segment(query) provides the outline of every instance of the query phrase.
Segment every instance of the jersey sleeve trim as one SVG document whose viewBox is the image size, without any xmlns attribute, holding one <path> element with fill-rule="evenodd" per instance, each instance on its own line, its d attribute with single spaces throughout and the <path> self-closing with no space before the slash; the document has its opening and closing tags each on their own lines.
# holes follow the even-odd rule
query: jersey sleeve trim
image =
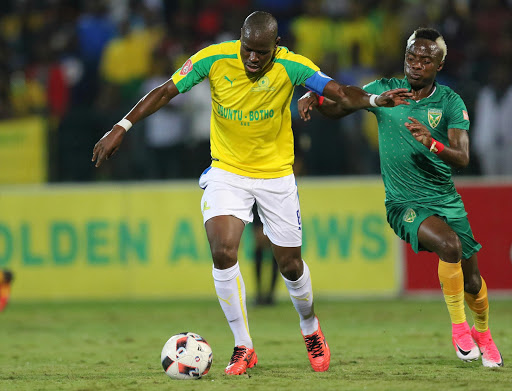
<svg viewBox="0 0 512 391">
<path fill-rule="evenodd" d="M 318 69 L 314 69 L 304 64 L 291 60 L 285 59 L 281 59 L 277 58 L 274 62 L 281 64 L 285 69 L 292 84 L 295 85 L 300 85 L 305 83 L 305 81 L 318 71 Z"/>
<path fill-rule="evenodd" d="M 213 55 L 196 60 L 193 56 L 180 68 L 173 74 L 172 78 L 179 92 L 182 93 L 189 91 L 193 86 L 199 83 L 207 77 L 213 64 L 217 61 L 224 59 L 236 59 L 238 54 L 216 54 L 218 55 Z M 187 66 L 192 67 L 184 76 L 182 70 Z M 190 61 L 192 65 L 187 65 Z"/>
</svg>

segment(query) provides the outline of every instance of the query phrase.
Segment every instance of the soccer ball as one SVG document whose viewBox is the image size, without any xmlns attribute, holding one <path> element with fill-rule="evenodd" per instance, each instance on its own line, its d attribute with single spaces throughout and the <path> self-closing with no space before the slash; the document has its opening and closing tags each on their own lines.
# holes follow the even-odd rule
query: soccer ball
<svg viewBox="0 0 512 391">
<path fill-rule="evenodd" d="M 173 379 L 186 380 L 198 379 L 207 374 L 211 366 L 213 357 L 211 348 L 207 341 L 198 334 L 190 332 L 184 332 L 173 336 L 165 343 L 161 353 L 161 363 L 166 374 Z"/>
</svg>

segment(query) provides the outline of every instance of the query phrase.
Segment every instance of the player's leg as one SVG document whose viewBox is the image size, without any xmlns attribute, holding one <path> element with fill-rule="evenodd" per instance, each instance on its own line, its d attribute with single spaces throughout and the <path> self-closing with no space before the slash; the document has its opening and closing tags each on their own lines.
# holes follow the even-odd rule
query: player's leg
<svg viewBox="0 0 512 391">
<path fill-rule="evenodd" d="M 235 347 L 233 355 L 226 369 L 226 374 L 236 375 L 245 373 L 247 368 L 256 365 L 257 359 L 250 334 L 247 313 L 245 285 L 242 277 L 237 259 L 238 249 L 245 222 L 233 216 L 217 216 L 206 221 L 205 226 L 209 242 L 214 266 L 212 272 L 216 291 L 219 302 L 234 335 Z"/>
<path fill-rule="evenodd" d="M 314 308 L 313 293 L 309 268 L 306 263 L 301 259 L 301 247 L 289 248 L 282 247 L 272 244 L 273 252 L 293 304 L 300 318 L 300 327 L 305 342 L 309 360 L 313 369 L 318 372 L 326 371 L 329 367 L 330 361 L 330 350 L 320 326 L 318 319 L 315 314 Z"/>
<path fill-rule="evenodd" d="M 489 305 L 487 291 L 487 287 L 485 281 L 480 275 L 476 253 L 469 258 L 462 261 L 462 267 L 464 275 L 465 295 L 466 302 L 472 313 L 474 321 L 474 325 L 471 330 L 472 336 L 476 342 L 481 352 L 483 365 L 487 367 L 498 367 L 503 366 L 503 359 L 501 354 L 493 341 L 489 327 Z"/>
<path fill-rule="evenodd" d="M 201 202 L 203 218 L 213 260 L 213 275 L 215 287 L 219 302 L 234 336 L 235 346 L 233 354 L 225 372 L 229 375 L 237 375 L 245 373 L 247 368 L 253 367 L 257 362 L 257 357 L 254 351 L 252 340 L 250 336 L 247 312 L 245 285 L 240 270 L 237 257 L 240 240 L 246 223 L 253 220 L 251 209 L 255 199 L 239 182 L 245 183 L 246 178 L 218 169 L 213 168 L 201 175 L 200 186 L 205 189 Z"/>
<path fill-rule="evenodd" d="M 315 371 L 325 371 L 329 368 L 330 356 L 330 351 L 323 334 L 314 311 L 312 285 L 308 266 L 302 259 L 301 255 L 302 235 L 299 200 L 294 176 L 290 175 L 286 177 L 261 181 L 261 191 L 255 191 L 259 215 L 264 227 L 264 232 L 272 244 L 273 253 L 294 306 L 300 316 L 300 327 L 305 340 L 309 358 L 311 365 Z"/>
<path fill-rule="evenodd" d="M 442 219 L 437 216 L 429 216 L 420 225 L 418 229 L 418 241 L 423 248 L 436 253 L 439 257 L 438 271 L 438 275 L 448 311 L 452 322 L 452 341 L 456 351 L 457 356 L 464 361 L 470 361 L 478 359 L 479 355 L 478 349 L 474 343 L 466 319 L 464 307 L 464 278 L 461 264 L 462 250 L 462 245 L 456 232 Z"/>
</svg>

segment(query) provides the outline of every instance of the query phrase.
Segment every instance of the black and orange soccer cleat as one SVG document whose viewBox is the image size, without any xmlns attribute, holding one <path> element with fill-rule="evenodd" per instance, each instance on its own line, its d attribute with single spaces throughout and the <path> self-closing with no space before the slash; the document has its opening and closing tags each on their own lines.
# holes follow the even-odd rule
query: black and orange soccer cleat
<svg viewBox="0 0 512 391">
<path fill-rule="evenodd" d="M 247 368 L 253 368 L 257 363 L 258 359 L 254 349 L 251 349 L 244 346 L 235 346 L 233 354 L 228 365 L 225 370 L 226 375 L 241 375 L 246 373 Z"/>
<path fill-rule="evenodd" d="M 320 326 L 320 323 L 318 323 L 318 330 L 310 335 L 303 336 L 305 342 L 309 360 L 312 367 L 314 371 L 319 372 L 323 372 L 329 370 L 330 360 L 330 350 Z"/>
</svg>

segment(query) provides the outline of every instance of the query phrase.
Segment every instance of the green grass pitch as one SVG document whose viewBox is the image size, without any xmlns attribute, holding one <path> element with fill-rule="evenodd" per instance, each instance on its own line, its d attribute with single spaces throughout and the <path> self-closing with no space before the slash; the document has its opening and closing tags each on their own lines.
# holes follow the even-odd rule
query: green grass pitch
<svg viewBox="0 0 512 391">
<path fill-rule="evenodd" d="M 0 316 L 0 390 L 273 390 L 313 391 L 320 390 L 365 390 L 386 391 L 455 390 L 476 391 L 512 390 L 512 346 L 512 298 L 502 298 L 491 301 L 491 328 L 494 338 L 504 357 L 506 367 L 495 369 L 483 368 L 480 361 L 465 364 L 457 359 L 452 345 L 449 317 L 441 297 L 428 299 L 336 300 L 317 299 L 315 307 L 332 352 L 330 371 L 317 374 L 311 371 L 298 325 L 298 317 L 290 301 L 284 299 L 272 307 L 248 307 L 251 331 L 259 359 L 258 365 L 245 376 L 229 377 L 222 374 L 232 352 L 233 342 L 231 333 L 217 301 L 124 301 L 65 303 L 35 303 L 13 302 Z M 213 365 L 209 374 L 198 381 L 175 381 L 165 375 L 160 363 L 161 348 L 170 336 L 181 331 L 195 331 L 208 340 L 213 350 Z"/>
</svg>

